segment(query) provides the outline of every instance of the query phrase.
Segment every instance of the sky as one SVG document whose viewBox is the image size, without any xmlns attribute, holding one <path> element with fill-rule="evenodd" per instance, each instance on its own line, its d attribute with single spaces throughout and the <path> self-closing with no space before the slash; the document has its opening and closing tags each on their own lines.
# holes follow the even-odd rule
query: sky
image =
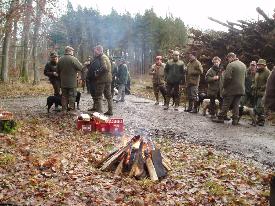
<svg viewBox="0 0 275 206">
<path fill-rule="evenodd" d="M 269 17 L 272 17 L 273 11 L 275 8 L 275 0 L 188 0 L 190 1 L 178 0 L 71 0 L 71 1 L 75 9 L 78 5 L 89 8 L 92 7 L 99 10 L 101 14 L 109 14 L 113 7 L 119 13 L 125 13 L 125 11 L 129 11 L 133 16 L 137 13 L 143 13 L 147 9 L 153 8 L 156 14 L 159 16 L 165 17 L 170 12 L 174 17 L 178 17 L 182 19 L 186 25 L 204 30 L 208 29 L 221 30 L 227 30 L 226 28 L 207 19 L 210 16 L 225 22 L 228 20 L 232 22 L 237 22 L 237 20 L 248 20 L 253 19 L 257 20 L 263 18 L 256 12 L 256 7 L 261 7 Z"/>
</svg>

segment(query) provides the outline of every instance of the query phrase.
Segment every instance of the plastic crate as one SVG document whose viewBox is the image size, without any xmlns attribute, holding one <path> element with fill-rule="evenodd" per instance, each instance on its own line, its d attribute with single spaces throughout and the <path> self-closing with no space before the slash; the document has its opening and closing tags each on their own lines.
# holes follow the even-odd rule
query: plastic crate
<svg viewBox="0 0 275 206">
<path fill-rule="evenodd" d="M 95 121 L 95 127 L 96 131 L 104 133 L 119 134 L 123 132 L 124 130 L 124 123 L 123 119 L 117 118 L 112 118 L 105 122 Z"/>
<path fill-rule="evenodd" d="M 118 134 L 123 132 L 124 130 L 124 123 L 123 119 L 119 118 L 116 119 L 114 118 L 112 119 L 110 119 L 108 123 L 109 123 L 109 132 L 113 134 Z"/>
<path fill-rule="evenodd" d="M 77 124 L 76 122 L 77 126 L 77 129 L 82 131 L 85 132 L 90 132 L 95 131 L 94 121 L 91 119 L 90 121 L 86 121 L 77 119 Z"/>
<path fill-rule="evenodd" d="M 103 122 L 96 122 L 95 125 L 95 130 L 99 132 L 106 133 L 110 132 L 109 131 L 109 123 L 105 122 L 107 123 Z"/>
</svg>

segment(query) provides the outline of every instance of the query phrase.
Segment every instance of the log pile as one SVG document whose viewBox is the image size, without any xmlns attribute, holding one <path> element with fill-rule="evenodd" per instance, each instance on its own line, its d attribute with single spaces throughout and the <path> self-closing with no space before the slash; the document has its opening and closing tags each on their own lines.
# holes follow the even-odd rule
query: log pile
<svg viewBox="0 0 275 206">
<path fill-rule="evenodd" d="M 103 171 L 113 171 L 115 175 L 128 175 L 129 177 L 133 177 L 137 179 L 142 179 L 148 177 L 153 181 L 160 180 L 167 176 L 167 172 L 171 170 L 170 161 L 161 153 L 159 148 L 155 148 L 154 144 L 152 140 L 148 138 L 144 139 L 139 135 L 135 136 L 123 146 L 119 149 L 111 153 L 101 160 L 96 166 Z"/>
<path fill-rule="evenodd" d="M 204 32 L 191 28 L 189 37 L 190 41 L 182 51 L 182 55 L 186 56 L 185 54 L 190 51 L 196 51 L 199 59 L 203 64 L 205 72 L 211 67 L 212 63 L 211 61 L 214 56 L 219 56 L 223 61 L 223 66 L 225 67 L 227 63 L 225 57 L 227 53 L 232 52 L 236 53 L 241 61 L 248 65 L 252 60 L 256 61 L 260 58 L 266 59 L 268 68 L 272 69 L 275 64 L 275 12 L 273 18 L 269 18 L 260 8 L 255 9 L 265 20 L 253 21 L 245 21 L 241 20 L 235 23 L 228 21 L 226 23 L 210 17 L 209 19 L 228 28 L 228 32 L 216 31 L 212 31 Z M 204 76 L 201 83 L 203 84 Z"/>
</svg>

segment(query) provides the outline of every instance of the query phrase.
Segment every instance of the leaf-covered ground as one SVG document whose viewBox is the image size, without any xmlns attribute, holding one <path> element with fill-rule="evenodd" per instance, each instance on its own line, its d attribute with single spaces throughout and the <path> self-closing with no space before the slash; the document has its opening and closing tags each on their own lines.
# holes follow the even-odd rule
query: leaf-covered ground
<svg viewBox="0 0 275 206">
<path fill-rule="evenodd" d="M 15 82 L 11 84 L 8 84 L 0 83 L 0 98 L 6 98 L 15 97 L 19 98 L 22 96 L 32 96 L 49 95 L 53 93 L 52 88 L 52 87 L 48 81 L 41 81 L 41 83 L 37 85 L 33 85 L 29 83 L 28 84 L 18 83 L 20 82 Z"/>
<path fill-rule="evenodd" d="M 108 172 L 103 172 L 95 167 L 97 161 L 104 157 L 118 145 L 120 138 L 96 133 L 83 134 L 75 129 L 75 117 L 69 115 L 63 116 L 59 113 L 55 116 L 37 112 L 41 104 L 37 104 L 33 113 L 28 110 L 20 115 L 20 108 L 16 110 L 16 119 L 18 123 L 17 131 L 12 134 L 0 134 L 0 203 L 12 203 L 18 205 L 126 205 L 212 205 L 252 205 L 267 206 L 269 194 L 269 180 L 272 170 L 254 161 L 244 160 L 238 156 L 224 151 L 217 151 L 212 147 L 189 143 L 185 140 L 178 137 L 171 137 L 160 134 L 156 140 L 161 150 L 171 161 L 173 169 L 165 179 L 160 182 L 153 182 L 148 179 L 138 181 L 124 176 L 120 177 Z M 143 83 L 135 79 L 133 86 L 134 93 L 142 96 L 153 97 L 145 86 L 147 82 Z M 24 94 L 31 86 L 17 88 L 16 94 Z M 51 91 L 49 85 L 40 91 L 44 95 Z M 11 91 L 3 95 L 16 96 Z M 35 89 L 35 95 L 40 95 L 39 89 Z"/>
</svg>

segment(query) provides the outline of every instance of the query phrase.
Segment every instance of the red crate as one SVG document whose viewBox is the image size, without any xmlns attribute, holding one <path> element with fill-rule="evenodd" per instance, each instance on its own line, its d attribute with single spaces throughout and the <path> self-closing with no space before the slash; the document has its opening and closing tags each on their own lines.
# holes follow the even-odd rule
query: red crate
<svg viewBox="0 0 275 206">
<path fill-rule="evenodd" d="M 113 134 L 115 134 L 122 133 L 124 130 L 124 123 L 123 119 L 115 118 L 117 119 L 113 118 L 111 119 L 110 119 L 108 123 L 109 123 L 109 132 Z"/>
<path fill-rule="evenodd" d="M 124 124 L 123 119 L 111 118 L 113 119 L 110 119 L 106 122 L 95 121 L 95 127 L 96 131 L 104 133 L 118 134 L 123 132 L 124 130 Z"/>
<path fill-rule="evenodd" d="M 106 133 L 110 132 L 109 131 L 109 123 L 101 122 L 95 122 L 95 130 L 99 132 Z"/>
<path fill-rule="evenodd" d="M 77 129 L 85 132 L 90 132 L 95 131 L 94 121 L 93 120 L 87 121 L 77 119 L 77 124 L 76 122 L 77 126 Z"/>
</svg>

